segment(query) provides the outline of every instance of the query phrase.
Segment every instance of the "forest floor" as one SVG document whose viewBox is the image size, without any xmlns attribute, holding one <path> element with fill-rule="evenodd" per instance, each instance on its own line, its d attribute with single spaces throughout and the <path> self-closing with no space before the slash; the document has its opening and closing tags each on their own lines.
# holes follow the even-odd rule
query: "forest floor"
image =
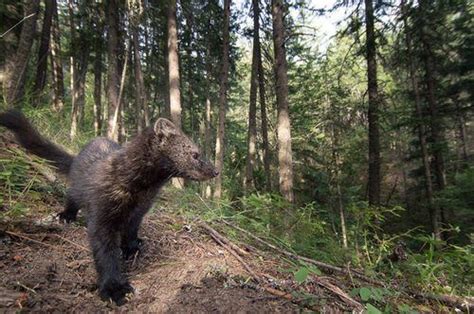
<svg viewBox="0 0 474 314">
<path fill-rule="evenodd" d="M 22 309 L 45 311 L 70 311 L 89 312 L 114 309 L 119 311 L 140 310 L 151 312 L 239 312 L 243 313 L 268 312 L 299 312 L 299 307 L 286 300 L 245 284 L 246 272 L 235 258 L 199 230 L 194 230 L 178 218 L 156 212 L 147 216 L 142 229 L 142 237 L 145 241 L 142 253 L 136 258 L 123 264 L 128 276 L 135 289 L 135 293 L 127 304 L 119 308 L 108 302 L 101 301 L 96 293 L 95 272 L 87 241 L 86 228 L 79 224 L 66 225 L 54 222 L 47 215 L 45 223 L 42 216 L 36 220 L 22 221 L 9 226 L 1 238 L 0 255 L 0 309 Z M 255 269 L 266 266 L 254 260 Z"/>
</svg>

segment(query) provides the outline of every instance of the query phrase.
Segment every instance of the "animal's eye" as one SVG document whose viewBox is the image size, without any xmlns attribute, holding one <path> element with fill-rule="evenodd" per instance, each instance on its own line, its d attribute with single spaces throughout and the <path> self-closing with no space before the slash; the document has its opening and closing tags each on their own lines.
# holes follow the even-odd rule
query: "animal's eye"
<svg viewBox="0 0 474 314">
<path fill-rule="evenodd" d="M 195 153 L 197 152 L 193 153 L 192 154 L 192 158 L 197 160 L 198 158 L 199 160 L 199 153 Z"/>
</svg>

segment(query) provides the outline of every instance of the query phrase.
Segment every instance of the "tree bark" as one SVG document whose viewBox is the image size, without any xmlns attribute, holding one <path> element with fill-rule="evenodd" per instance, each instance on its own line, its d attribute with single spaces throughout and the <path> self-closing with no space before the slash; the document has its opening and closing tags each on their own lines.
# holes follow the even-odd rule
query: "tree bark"
<svg viewBox="0 0 474 314">
<path fill-rule="evenodd" d="M 276 83 L 276 92 L 278 115 L 277 127 L 278 147 L 279 175 L 279 184 L 280 192 L 287 201 L 294 202 L 293 183 L 292 147 L 291 144 L 291 130 L 288 97 L 288 88 L 287 65 L 285 46 L 285 31 L 283 17 L 283 0 L 272 0 L 273 41 L 274 45 L 275 59 L 274 67 Z"/>
<path fill-rule="evenodd" d="M 135 85 L 136 94 L 137 108 L 138 113 L 137 117 L 138 121 L 138 125 L 137 126 L 139 130 L 142 130 L 149 125 L 148 116 L 147 97 L 142 68 L 141 65 L 141 59 L 139 45 L 139 35 L 137 26 L 132 26 L 132 33 L 134 56 Z"/>
<path fill-rule="evenodd" d="M 53 10 L 53 18 L 51 32 L 52 34 L 50 44 L 51 44 L 50 51 L 52 70 L 52 75 L 54 95 L 53 100 L 53 109 L 56 111 L 62 111 L 64 106 L 64 88 L 63 69 L 61 57 L 60 37 L 59 28 L 59 22 L 57 8 L 57 4 L 56 0 L 52 0 Z"/>
<path fill-rule="evenodd" d="M 69 18 L 70 24 L 70 83 L 71 105 L 72 110 L 71 113 L 71 121 L 70 138 L 73 139 L 75 138 L 77 132 L 78 116 L 78 107 L 76 103 L 77 95 L 76 91 L 77 71 L 75 64 L 76 62 L 75 58 L 76 50 L 76 34 L 74 16 L 73 0 L 69 0 L 68 3 Z"/>
<path fill-rule="evenodd" d="M 120 53 L 119 32 L 119 9 L 117 0 L 108 0 L 106 4 L 106 21 L 108 26 L 107 41 L 107 55 L 108 59 L 107 76 L 108 121 L 107 130 L 107 137 L 116 141 L 118 140 L 118 131 L 117 122 L 118 122 L 120 75 L 119 57 Z"/>
<path fill-rule="evenodd" d="M 270 154 L 269 148 L 268 133 L 268 127 L 266 107 L 265 90 L 265 80 L 262 59 L 261 54 L 260 39 L 257 42 L 257 51 L 258 73 L 259 95 L 260 108 L 261 122 L 262 142 L 263 158 L 265 177 L 265 186 L 267 191 L 270 191 L 272 187 L 271 184 Z"/>
<path fill-rule="evenodd" d="M 424 174 L 426 195 L 428 202 L 428 208 L 431 220 L 432 229 L 437 239 L 441 239 L 441 235 L 439 223 L 439 209 L 434 205 L 433 188 L 429 158 L 428 147 L 426 137 L 426 129 L 423 120 L 422 103 L 418 81 L 416 75 L 415 66 L 413 62 L 412 55 L 411 37 L 408 27 L 406 7 L 405 0 L 402 0 L 401 6 L 403 17 L 405 36 L 407 51 L 410 80 L 415 97 L 415 111 L 417 122 L 418 136 L 420 143 Z"/>
<path fill-rule="evenodd" d="M 13 55 L 11 59 L 6 60 L 5 69 L 5 77 L 3 82 L 5 99 L 8 107 L 14 107 L 22 100 L 24 92 L 24 87 L 26 75 L 26 70 L 31 51 L 31 48 L 35 37 L 36 23 L 39 7 L 39 0 L 29 0 L 24 2 L 24 15 L 26 18 L 23 23 L 18 45 L 15 55 Z"/>
<path fill-rule="evenodd" d="M 444 164 L 443 147 L 444 141 L 442 133 L 442 121 L 438 109 L 435 92 L 436 88 L 435 69 L 433 53 L 430 41 L 425 32 L 424 28 L 428 27 L 428 23 L 426 13 L 428 9 L 426 6 L 430 4 L 425 0 L 420 0 L 420 13 L 422 14 L 422 18 L 421 39 L 423 50 L 423 55 L 422 55 L 425 68 L 426 97 L 429 106 L 431 130 L 431 137 L 433 144 L 433 152 L 435 168 L 436 181 L 438 190 L 443 190 L 446 185 L 445 168 Z"/>
<path fill-rule="evenodd" d="M 76 135 L 83 121 L 85 101 L 85 82 L 87 73 L 90 51 L 90 43 L 86 36 L 89 36 L 90 22 L 87 17 L 80 15 L 79 18 L 79 22 L 85 30 L 78 33 L 76 31 L 76 27 L 73 1 L 69 0 L 68 6 L 69 10 L 70 18 L 71 45 L 70 50 L 71 86 L 71 104 L 72 108 L 70 138 L 73 139 Z"/>
<path fill-rule="evenodd" d="M 246 170 L 244 184 L 244 188 L 249 189 L 254 189 L 255 185 L 253 173 L 255 168 L 256 154 L 257 127 L 256 122 L 256 114 L 257 110 L 256 106 L 257 98 L 258 76 L 258 56 L 257 49 L 259 49 L 259 19 L 258 0 L 252 0 L 254 20 L 253 49 L 251 75 L 250 95 L 249 104 L 249 112 L 248 119 L 249 123 L 248 128 L 247 147 Z"/>
<path fill-rule="evenodd" d="M 176 14 L 176 0 L 168 0 L 167 23 L 167 34 L 168 68 L 170 115 L 171 121 L 179 128 L 181 128 L 181 115 L 182 111 L 180 89 L 180 79 L 179 66 L 177 29 Z M 183 179 L 173 178 L 172 183 L 177 188 L 182 188 L 184 184 Z"/>
<path fill-rule="evenodd" d="M 368 179 L 368 185 L 369 205 L 376 206 L 380 204 L 380 194 L 381 178 L 380 169 L 381 165 L 380 150 L 379 127 L 379 105 L 380 101 L 378 91 L 376 53 L 376 47 L 374 23 L 374 12 L 372 0 L 365 0 L 366 35 L 366 53 L 367 67 L 368 89 L 369 102 L 368 107 L 368 118 L 369 130 L 368 134 L 369 140 L 369 156 Z"/>
<path fill-rule="evenodd" d="M 460 159 L 461 167 L 459 168 L 463 168 L 467 165 L 468 159 L 467 146 L 466 139 L 466 135 L 465 116 L 462 112 L 458 102 L 456 102 L 456 113 L 458 132 L 458 137 L 459 141 L 458 148 L 460 152 Z"/>
<path fill-rule="evenodd" d="M 45 86 L 46 82 L 47 74 L 47 64 L 49 51 L 50 47 L 51 29 L 53 13 L 54 6 L 53 5 L 54 0 L 44 0 L 45 6 L 45 10 L 42 29 L 40 46 L 39 46 L 37 62 L 37 69 L 34 88 L 34 94 L 37 96 L 33 98 L 33 103 L 38 104 L 39 95 L 43 90 Z"/>
<path fill-rule="evenodd" d="M 94 113 L 94 130 L 96 136 L 100 136 L 102 128 L 102 103 L 101 99 L 102 93 L 102 51 L 103 47 L 102 40 L 102 30 L 101 28 L 99 34 L 96 39 L 95 48 L 94 71 L 94 105 L 93 109 Z"/>
<path fill-rule="evenodd" d="M 215 154 L 216 154 L 215 162 L 215 166 L 219 174 L 218 175 L 215 180 L 214 198 L 221 198 L 222 194 L 222 181 L 224 158 L 225 121 L 226 116 L 227 102 L 228 79 L 229 73 L 229 43 L 230 13 L 230 4 L 231 0 L 224 0 L 224 10 L 223 31 L 222 66 L 220 76 L 219 105 L 218 126 L 217 130 Z"/>
</svg>

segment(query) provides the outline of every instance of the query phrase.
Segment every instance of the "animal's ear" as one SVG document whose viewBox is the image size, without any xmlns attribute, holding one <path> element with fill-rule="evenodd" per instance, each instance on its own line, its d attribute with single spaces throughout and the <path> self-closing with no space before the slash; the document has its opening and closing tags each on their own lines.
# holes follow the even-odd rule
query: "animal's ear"
<svg viewBox="0 0 474 314">
<path fill-rule="evenodd" d="M 155 122 L 154 129 L 154 130 L 157 135 L 161 135 L 167 137 L 169 136 L 178 134 L 178 130 L 176 126 L 169 120 L 164 118 L 160 118 Z"/>
</svg>

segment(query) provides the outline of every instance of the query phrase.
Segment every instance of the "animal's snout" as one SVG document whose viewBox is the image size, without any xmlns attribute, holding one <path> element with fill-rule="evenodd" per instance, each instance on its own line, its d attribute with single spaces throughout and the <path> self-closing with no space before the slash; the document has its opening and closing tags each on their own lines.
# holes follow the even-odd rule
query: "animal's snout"
<svg viewBox="0 0 474 314">
<path fill-rule="evenodd" d="M 214 169 L 212 175 L 213 173 L 213 177 L 217 177 L 219 175 L 219 171 L 216 170 L 218 169 Z"/>
</svg>

